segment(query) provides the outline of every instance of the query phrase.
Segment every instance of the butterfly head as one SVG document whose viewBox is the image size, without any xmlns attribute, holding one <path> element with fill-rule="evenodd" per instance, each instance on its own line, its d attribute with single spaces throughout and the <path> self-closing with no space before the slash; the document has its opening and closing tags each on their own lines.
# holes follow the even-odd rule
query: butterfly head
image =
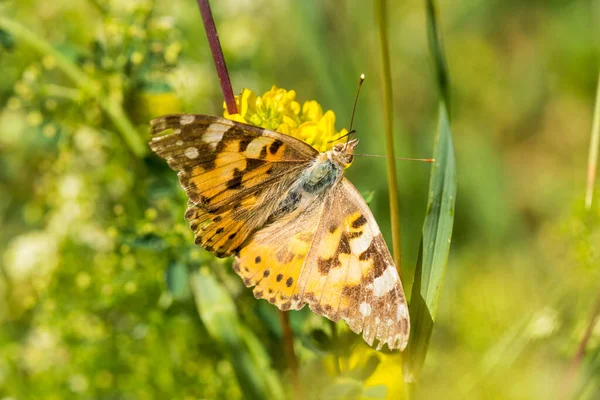
<svg viewBox="0 0 600 400">
<path fill-rule="evenodd" d="M 354 151 L 358 143 L 358 139 L 352 139 L 344 143 L 336 144 L 330 152 L 328 152 L 330 159 L 345 168 L 352 163 Z"/>
</svg>

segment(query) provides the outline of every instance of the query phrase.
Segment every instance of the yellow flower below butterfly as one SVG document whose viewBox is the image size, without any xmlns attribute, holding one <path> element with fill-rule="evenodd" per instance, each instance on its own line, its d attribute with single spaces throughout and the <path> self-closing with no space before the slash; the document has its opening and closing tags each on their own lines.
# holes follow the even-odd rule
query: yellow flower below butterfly
<svg viewBox="0 0 600 400">
<path fill-rule="evenodd" d="M 241 95 L 235 96 L 238 114 L 230 114 L 225 110 L 224 117 L 234 121 L 245 123 L 271 130 L 298 138 L 309 144 L 320 152 L 330 150 L 336 143 L 335 139 L 341 137 L 347 133 L 346 128 L 336 132 L 335 125 L 336 118 L 333 111 L 329 110 L 324 113 L 320 104 L 315 101 L 306 101 L 301 105 L 295 98 L 297 93 L 293 90 L 286 90 L 274 86 L 261 96 L 257 96 L 254 92 L 248 89 L 243 89 Z"/>
</svg>

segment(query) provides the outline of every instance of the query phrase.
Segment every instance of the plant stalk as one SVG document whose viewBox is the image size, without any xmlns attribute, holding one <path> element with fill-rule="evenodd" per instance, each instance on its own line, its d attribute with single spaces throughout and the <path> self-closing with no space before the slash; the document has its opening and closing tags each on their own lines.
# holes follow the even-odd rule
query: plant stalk
<svg viewBox="0 0 600 400">
<path fill-rule="evenodd" d="M 209 44 L 215 65 L 228 112 L 230 114 L 237 114 L 238 112 L 234 96 L 230 79 L 224 57 L 216 28 L 208 0 L 197 0 Z"/>
<path fill-rule="evenodd" d="M 292 378 L 292 382 L 295 392 L 295 399 L 302 399 L 302 388 L 300 382 L 298 371 L 298 362 L 294 347 L 294 343 L 293 332 L 290 325 L 288 312 L 279 310 L 280 323 L 282 328 L 284 350 L 288 366 L 290 370 Z"/>
<path fill-rule="evenodd" d="M 600 148 L 600 74 L 599 72 L 597 87 L 595 106 L 589 152 L 587 178 L 587 183 L 585 203 L 586 211 L 591 209 L 594 190 L 595 181 L 598 159 L 598 155 Z"/>
<path fill-rule="evenodd" d="M 569 398 L 571 394 L 571 390 L 573 381 L 585 354 L 586 347 L 592 335 L 594 327 L 600 315 L 600 292 L 595 301 L 589 321 L 583 336 L 579 344 L 576 352 L 573 358 L 563 386 L 561 398 Z"/>
<path fill-rule="evenodd" d="M 393 256 L 399 275 L 402 276 L 401 250 L 400 216 L 399 209 L 399 201 L 396 166 L 394 154 L 393 115 L 393 102 L 392 83 L 389 50 L 387 31 L 387 4 L 386 0 L 375 0 L 375 17 L 379 32 L 379 39 L 381 58 L 382 77 L 381 81 L 382 85 L 385 126 L 388 180 L 390 211 L 390 216 L 392 232 L 392 246 Z"/>
</svg>

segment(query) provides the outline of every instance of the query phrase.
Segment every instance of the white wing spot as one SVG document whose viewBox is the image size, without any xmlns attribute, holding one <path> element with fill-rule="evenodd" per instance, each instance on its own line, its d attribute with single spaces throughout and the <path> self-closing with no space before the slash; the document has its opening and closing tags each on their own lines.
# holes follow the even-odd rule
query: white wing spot
<svg viewBox="0 0 600 400">
<path fill-rule="evenodd" d="M 181 129 L 174 129 L 173 134 L 179 134 L 181 133 Z"/>
<path fill-rule="evenodd" d="M 366 251 L 372 243 L 373 237 L 372 233 L 370 229 L 364 229 L 363 234 L 356 238 L 350 239 L 351 241 L 352 251 L 357 254 Z"/>
<path fill-rule="evenodd" d="M 399 321 L 403 319 L 407 319 L 408 318 L 408 314 L 406 306 L 403 302 L 402 304 L 398 306 L 397 311 L 397 321 Z"/>
<path fill-rule="evenodd" d="M 359 310 L 361 314 L 365 317 L 368 317 L 371 313 L 371 307 L 368 303 L 364 302 L 359 305 Z"/>
<path fill-rule="evenodd" d="M 376 297 L 380 297 L 387 293 L 395 287 L 398 280 L 399 280 L 397 272 L 393 265 L 388 265 L 381 276 L 375 278 L 373 284 L 374 288 L 373 292 Z"/>
<path fill-rule="evenodd" d="M 181 140 L 178 140 L 176 143 L 177 146 L 181 146 L 185 143 Z"/>
<path fill-rule="evenodd" d="M 199 155 L 198 149 L 194 147 L 187 147 L 189 148 L 185 149 L 185 156 L 190 159 L 194 159 L 198 157 Z"/>
<path fill-rule="evenodd" d="M 211 124 L 208 128 L 205 134 L 203 135 L 202 140 L 210 145 L 213 150 L 216 150 L 218 144 L 222 139 L 225 132 L 231 128 L 225 125 L 215 124 Z"/>
<path fill-rule="evenodd" d="M 376 237 L 381 233 L 379 228 L 377 224 L 375 223 L 370 223 L 369 226 L 371 228 L 372 232 L 372 237 Z"/>
<path fill-rule="evenodd" d="M 193 115 L 182 115 L 180 119 L 180 124 L 183 125 L 191 124 L 195 119 L 195 116 Z"/>
</svg>

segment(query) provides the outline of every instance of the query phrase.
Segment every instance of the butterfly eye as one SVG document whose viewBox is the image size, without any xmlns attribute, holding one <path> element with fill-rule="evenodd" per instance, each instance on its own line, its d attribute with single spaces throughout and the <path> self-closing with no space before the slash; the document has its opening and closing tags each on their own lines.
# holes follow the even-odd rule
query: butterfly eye
<svg viewBox="0 0 600 400">
<path fill-rule="evenodd" d="M 344 144 L 338 144 L 336 145 L 335 145 L 333 149 L 335 151 L 333 152 L 338 152 L 342 151 L 343 145 Z"/>
</svg>

